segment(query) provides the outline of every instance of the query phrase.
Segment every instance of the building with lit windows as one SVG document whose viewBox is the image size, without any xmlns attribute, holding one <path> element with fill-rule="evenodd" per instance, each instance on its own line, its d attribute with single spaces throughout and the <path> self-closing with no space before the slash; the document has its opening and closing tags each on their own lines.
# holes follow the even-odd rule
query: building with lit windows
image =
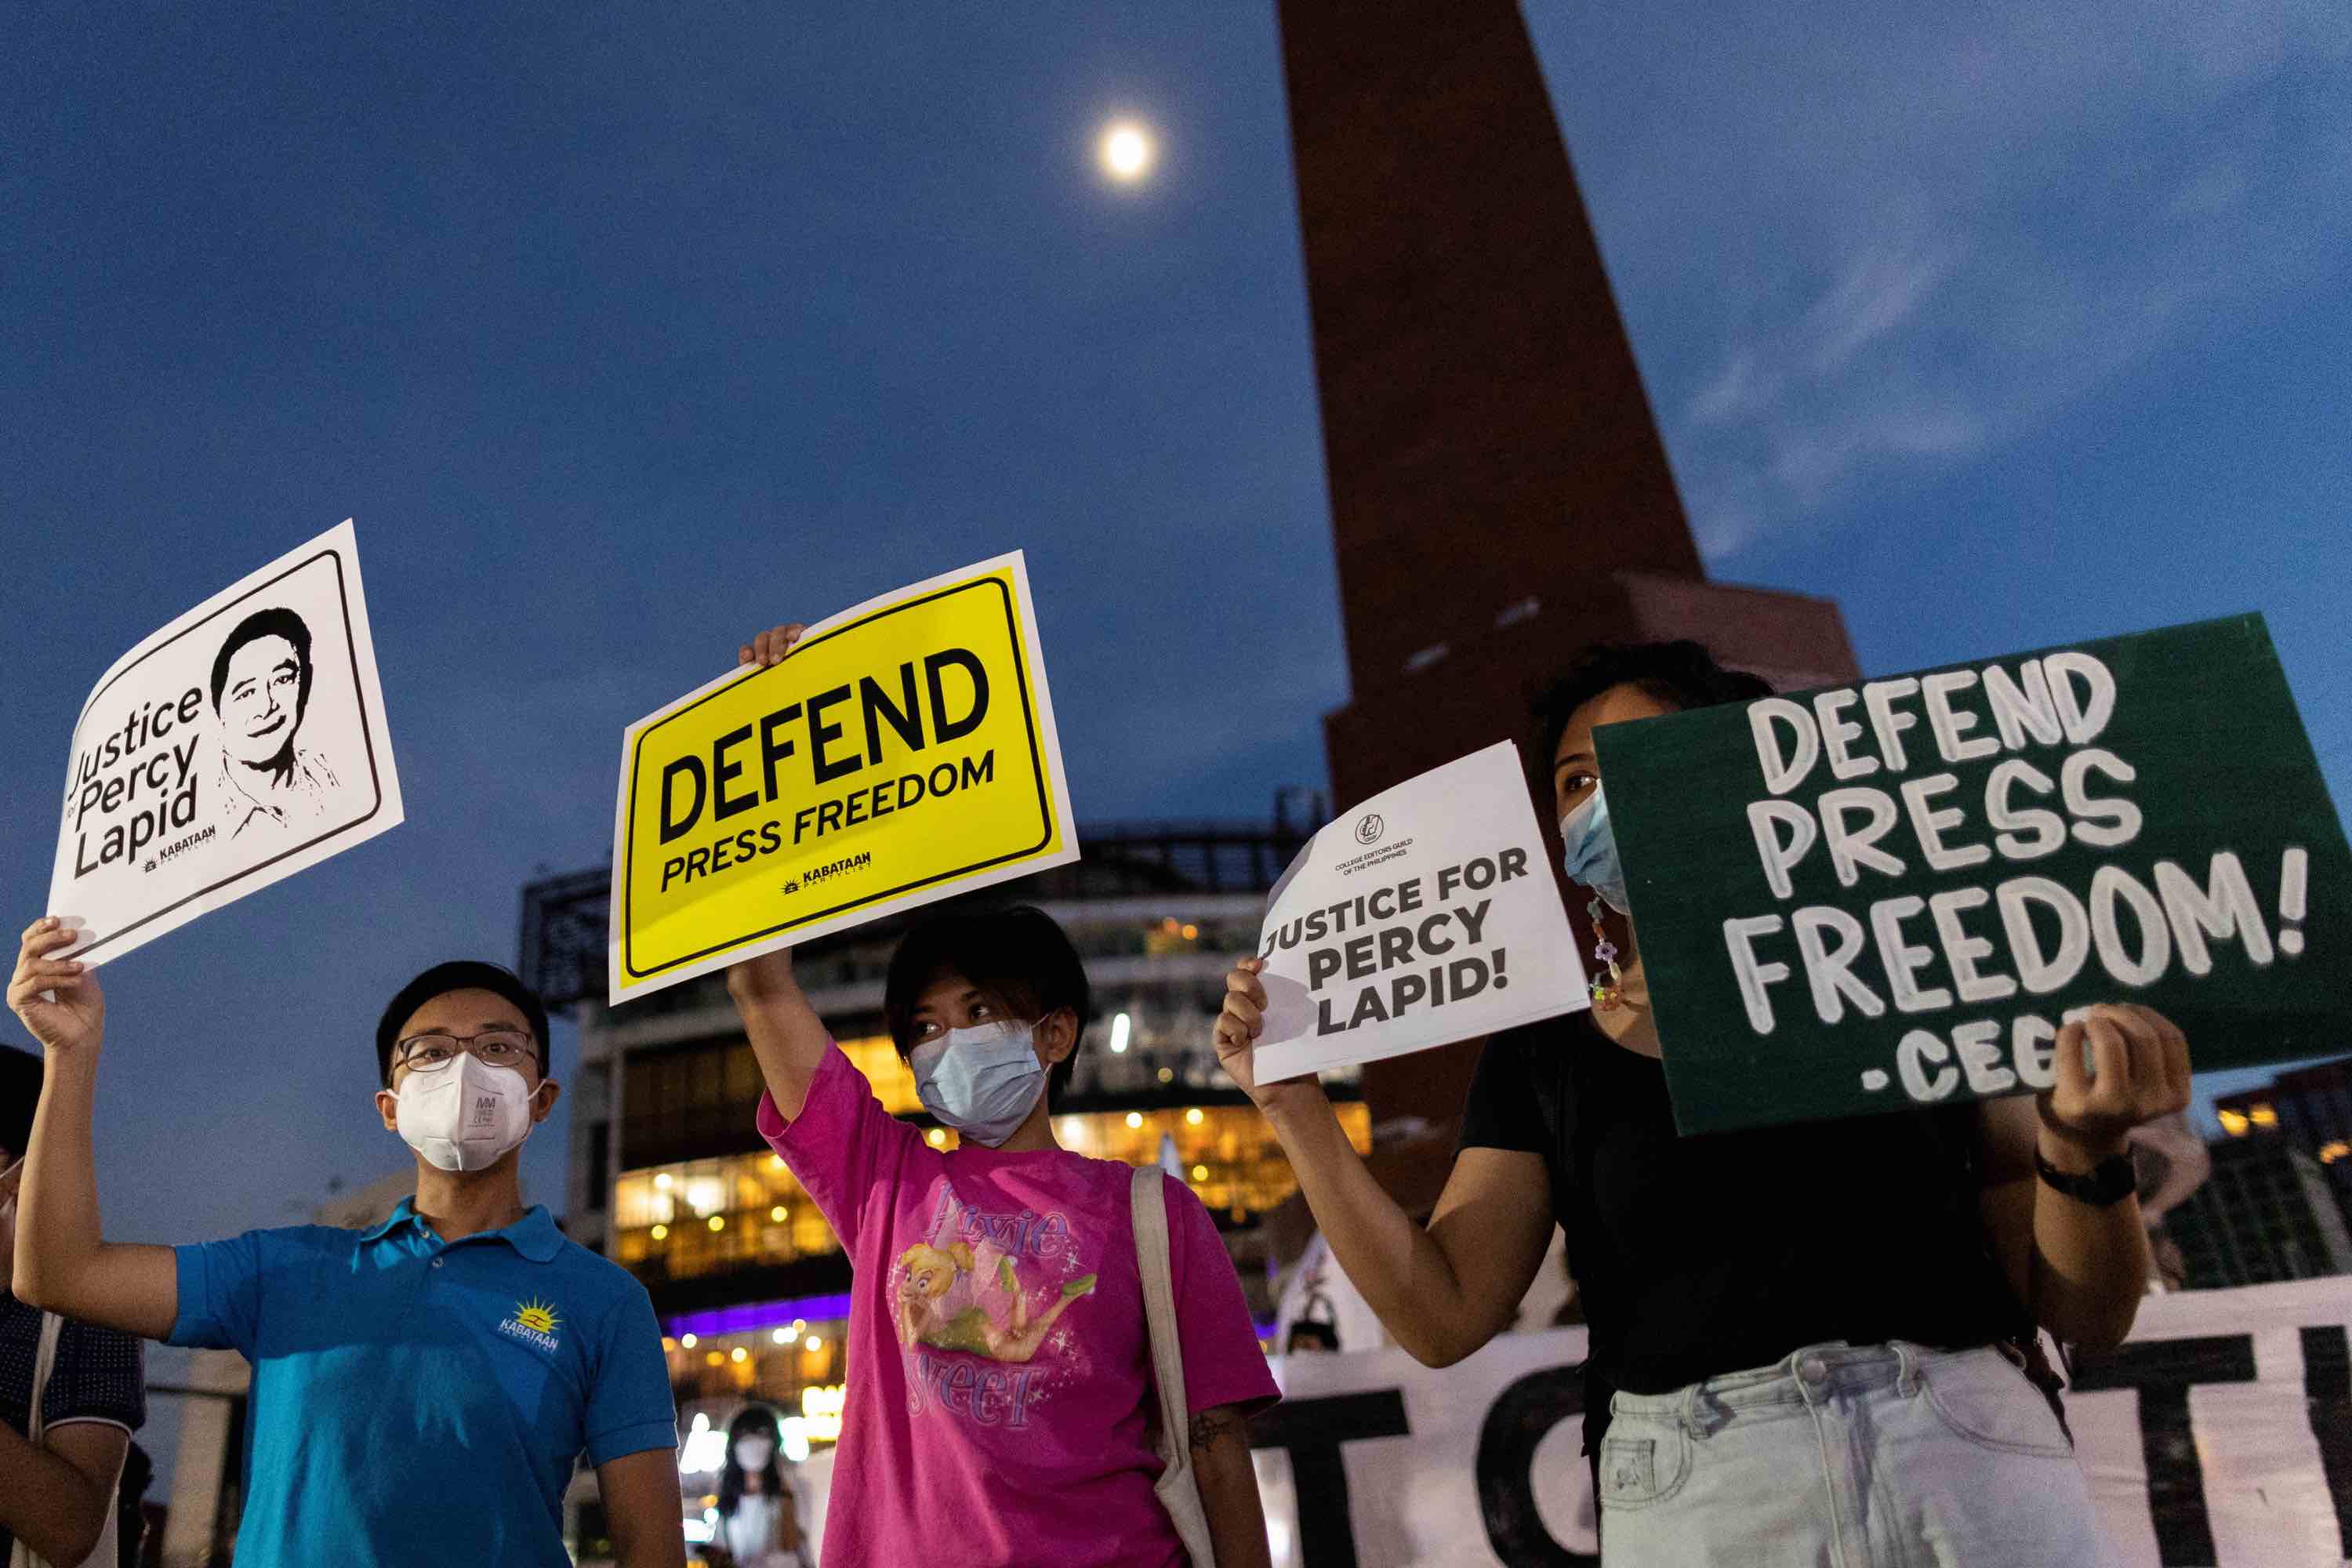
<svg viewBox="0 0 2352 1568">
<path fill-rule="evenodd" d="M 2220 1289 L 2352 1272 L 2352 1237 L 2317 1159 L 2283 1139 L 2245 1137 L 2222 1140 L 2211 1146 L 2211 1173 L 2206 1182 L 2163 1217 L 2163 1231 L 2180 1250 L 2186 1288 Z"/>
<path fill-rule="evenodd" d="M 753 1128 L 761 1079 L 719 974 L 702 977 L 615 1009 L 604 1005 L 608 872 L 596 870 L 536 883 L 524 891 L 522 971 L 555 1008 L 571 1010 L 581 1027 L 580 1060 L 572 1079 L 569 1234 L 626 1267 L 647 1286 L 661 1319 L 687 1438 L 681 1462 L 689 1480 L 719 1462 L 726 1420 L 748 1398 L 770 1402 L 787 1418 L 786 1449 L 828 1441 L 837 1430 L 850 1272 L 838 1241 L 805 1193 Z M 1277 822 L 1271 827 L 1152 826 L 1081 830 L 1082 860 L 974 896 L 974 902 L 1034 902 L 1063 924 L 1086 962 L 1096 1008 L 1055 1121 L 1059 1142 L 1077 1152 L 1139 1164 L 1161 1161 L 1187 1180 L 1218 1220 L 1261 1321 L 1273 1317 L 1260 1221 L 1297 1187 L 1273 1133 L 1218 1068 L 1210 1035 L 1231 963 L 1254 950 L 1265 895 L 1312 829 Z M 906 919 L 856 929 L 793 950 L 798 980 L 885 1107 L 950 1148 L 953 1135 L 931 1124 L 882 1023 L 883 979 Z M 1332 1085 L 1358 1147 L 1370 1148 L 1370 1121 L 1349 1077 Z"/>
<path fill-rule="evenodd" d="M 2225 1141 L 2231 1143 L 2275 1142 L 2315 1161 L 2321 1179 L 2346 1229 L 2352 1232 L 2352 1058 L 2281 1073 L 2267 1086 L 2216 1099 L 2216 1116 Z"/>
</svg>

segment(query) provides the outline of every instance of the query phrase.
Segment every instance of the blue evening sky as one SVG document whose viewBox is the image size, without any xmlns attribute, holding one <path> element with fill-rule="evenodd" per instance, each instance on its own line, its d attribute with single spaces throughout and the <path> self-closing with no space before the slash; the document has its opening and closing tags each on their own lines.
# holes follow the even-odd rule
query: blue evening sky
<svg viewBox="0 0 2352 1568">
<path fill-rule="evenodd" d="M 186 7 L 33 4 L 9 12 L 0 59 L 8 172 L 0 213 L 0 502 L 12 557 L 0 637 L 9 722 L 0 786 L 17 827 L 0 858 L 7 931 L 41 911 L 51 799 L 83 694 L 121 650 L 199 598 L 347 515 L 356 517 L 410 821 L 392 834 L 160 942 L 104 972 L 112 1010 L 99 1143 L 110 1236 L 177 1241 L 280 1221 L 407 1158 L 373 1121 L 370 1031 L 382 999 L 425 963 L 459 952 L 512 957 L 520 884 L 605 858 L 621 726 L 727 666 L 739 636 L 1016 546 L 1029 556 L 1079 816 L 1264 817 L 1276 785 L 1321 780 L 1318 716 L 1346 697 L 1276 27 L 1270 5 Z M 1528 14 L 1693 523 L 1717 576 L 1837 597 L 1866 669 L 1882 672 L 2258 607 L 2269 616 L 2337 800 L 2352 793 L 2344 596 L 2352 569 L 2352 16 L 2338 0 L 1996 0 L 1969 7 L 1544 1 Z M 1163 162 L 1141 188 L 1114 189 L 1094 169 L 1091 139 L 1121 111 L 1156 129 Z M 562 1113 L 524 1162 L 538 1194 L 561 1196 Z"/>
</svg>

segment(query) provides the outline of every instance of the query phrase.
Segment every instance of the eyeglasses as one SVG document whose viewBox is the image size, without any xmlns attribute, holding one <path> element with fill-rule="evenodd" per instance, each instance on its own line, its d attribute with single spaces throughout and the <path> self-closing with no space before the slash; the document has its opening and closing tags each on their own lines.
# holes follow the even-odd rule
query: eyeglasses
<svg viewBox="0 0 2352 1568">
<path fill-rule="evenodd" d="M 394 1067 L 406 1067 L 411 1072 L 433 1072 L 446 1068 L 461 1054 L 470 1053 L 488 1067 L 518 1068 L 525 1060 L 538 1061 L 539 1054 L 534 1038 L 528 1031 L 501 1026 L 464 1037 L 445 1034 L 424 1034 L 400 1042 Z"/>
</svg>

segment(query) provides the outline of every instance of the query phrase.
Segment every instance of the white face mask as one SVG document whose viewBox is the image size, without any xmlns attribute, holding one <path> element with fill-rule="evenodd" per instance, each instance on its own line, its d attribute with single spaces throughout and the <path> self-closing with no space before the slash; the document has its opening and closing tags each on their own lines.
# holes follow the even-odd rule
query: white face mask
<svg viewBox="0 0 2352 1568">
<path fill-rule="evenodd" d="M 411 1072 L 399 1089 L 396 1122 L 401 1138 L 434 1166 L 448 1172 L 478 1172 L 489 1167 L 526 1140 L 534 1125 L 530 1112 L 531 1093 L 520 1074 L 512 1068 L 488 1066 L 467 1052 L 447 1067 L 434 1072 Z"/>
<path fill-rule="evenodd" d="M 737 1441 L 732 1449 L 738 1467 L 747 1472 L 760 1472 L 765 1469 L 773 1456 L 773 1443 L 763 1437 L 747 1437 Z"/>
</svg>

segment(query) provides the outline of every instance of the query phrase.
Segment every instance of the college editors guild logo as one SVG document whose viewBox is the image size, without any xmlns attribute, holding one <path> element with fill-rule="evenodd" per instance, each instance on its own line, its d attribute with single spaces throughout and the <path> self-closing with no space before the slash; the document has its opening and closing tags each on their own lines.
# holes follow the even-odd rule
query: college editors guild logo
<svg viewBox="0 0 2352 1568">
<path fill-rule="evenodd" d="M 1370 846 L 1378 842 L 1385 832 L 1385 822 L 1379 813 L 1367 813 L 1355 826 L 1353 836 L 1360 844 Z"/>
<path fill-rule="evenodd" d="M 513 1314 L 498 1325 L 500 1332 L 552 1353 L 561 1347 L 555 1331 L 563 1322 L 552 1303 L 537 1300 L 520 1302 Z"/>
</svg>

